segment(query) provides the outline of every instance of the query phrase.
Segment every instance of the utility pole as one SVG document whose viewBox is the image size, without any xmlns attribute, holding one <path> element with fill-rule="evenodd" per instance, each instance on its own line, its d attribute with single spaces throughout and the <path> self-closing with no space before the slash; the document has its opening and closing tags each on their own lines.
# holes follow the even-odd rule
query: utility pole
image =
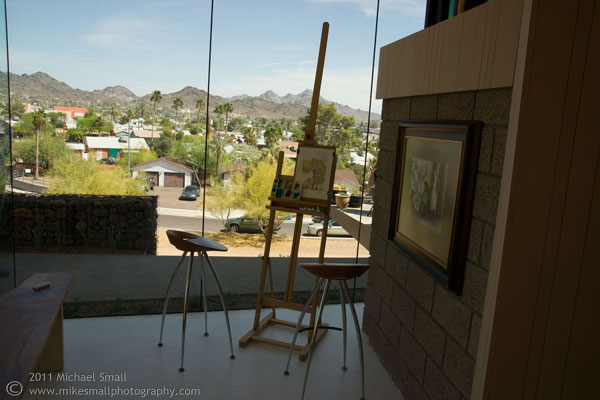
<svg viewBox="0 0 600 400">
<path fill-rule="evenodd" d="M 130 138 L 133 131 L 129 131 L 131 132 L 128 132 L 128 174 L 130 178 L 131 176 L 130 157 Z"/>
</svg>

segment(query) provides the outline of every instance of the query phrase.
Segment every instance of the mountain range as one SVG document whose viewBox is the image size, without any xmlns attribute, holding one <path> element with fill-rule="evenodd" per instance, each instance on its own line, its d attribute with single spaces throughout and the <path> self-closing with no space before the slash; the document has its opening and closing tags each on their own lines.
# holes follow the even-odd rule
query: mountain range
<svg viewBox="0 0 600 400">
<path fill-rule="evenodd" d="M 24 102 L 37 102 L 46 106 L 61 105 L 105 107 L 114 106 L 121 108 L 134 107 L 141 102 L 150 103 L 150 93 L 139 97 L 126 87 L 120 85 L 107 87 L 101 90 L 88 91 L 74 88 L 64 82 L 58 80 L 43 72 L 37 72 L 33 74 L 10 74 L 11 93 Z M 312 99 L 312 90 L 308 89 L 300 93 L 280 96 L 271 90 L 266 91 L 258 96 L 241 95 L 226 97 L 211 94 L 210 99 L 211 110 L 214 106 L 227 102 L 233 103 L 234 109 L 234 114 L 254 117 L 277 118 L 295 118 L 305 115 Z M 193 109 L 198 97 L 206 100 L 207 92 L 191 86 L 187 86 L 177 92 L 169 93 L 163 93 L 159 108 L 170 107 L 175 97 L 180 97 L 184 102 L 184 108 Z M 344 115 L 354 116 L 357 121 L 367 121 L 368 112 L 333 102 L 340 113 Z M 0 93 L 6 93 L 7 74 L 0 71 Z M 371 119 L 376 120 L 380 119 L 380 114 L 372 113 Z M 327 105 L 332 102 L 320 96 L 320 101 Z"/>
</svg>

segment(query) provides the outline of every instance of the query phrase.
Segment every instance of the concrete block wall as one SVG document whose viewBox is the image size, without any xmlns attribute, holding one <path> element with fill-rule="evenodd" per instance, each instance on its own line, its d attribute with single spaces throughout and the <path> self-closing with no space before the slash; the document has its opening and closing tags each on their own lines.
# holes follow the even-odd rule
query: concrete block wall
<svg viewBox="0 0 600 400">
<path fill-rule="evenodd" d="M 407 400 L 420 399 L 468 399 L 470 395 L 487 281 L 501 177 L 511 97 L 511 88 L 401 98 L 384 100 L 383 104 L 374 211 L 370 248 L 371 263 L 366 290 L 363 329 L 386 369 Z M 483 122 L 483 128 L 467 257 L 463 294 L 458 297 L 388 239 L 391 214 L 392 195 L 400 121 L 409 120 L 478 120 Z"/>
</svg>

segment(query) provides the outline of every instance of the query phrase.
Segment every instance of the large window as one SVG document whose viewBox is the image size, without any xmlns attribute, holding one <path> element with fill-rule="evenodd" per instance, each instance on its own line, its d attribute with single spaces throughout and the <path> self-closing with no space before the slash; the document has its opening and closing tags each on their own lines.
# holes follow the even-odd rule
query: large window
<svg viewBox="0 0 600 400">
<path fill-rule="evenodd" d="M 10 77 L 3 50 L 1 91 L 4 122 L 1 128 L 2 160 L 3 218 L 14 225 L 3 224 L 0 273 L 1 291 L 37 272 L 68 270 L 78 272 L 64 312 L 73 316 L 159 312 L 164 289 L 180 253 L 167 240 L 166 230 L 175 229 L 205 234 L 230 248 L 214 260 L 217 266 L 229 270 L 224 285 L 234 306 L 245 307 L 256 294 L 265 240 L 266 209 L 279 151 L 286 154 L 284 169 L 291 172 L 311 101 L 321 26 L 325 20 L 331 24 L 317 123 L 317 143 L 335 146 L 338 158 L 335 190 L 354 196 L 344 214 L 370 224 L 370 178 L 376 164 L 381 103 L 375 100 L 368 116 L 377 2 L 298 1 L 216 2 L 212 20 L 210 2 L 174 1 L 83 2 L 74 7 L 71 1 L 8 1 L 9 47 L 2 28 L 2 48 L 10 50 Z M 381 43 L 420 29 L 424 5 L 403 6 L 404 2 L 382 0 L 379 30 Z M 337 220 L 330 230 L 325 259 L 367 260 L 368 252 L 350 231 L 346 235 Z M 272 252 L 273 263 L 287 269 L 295 215 L 279 214 Z M 300 250 L 301 260 L 317 258 L 319 250 L 319 221 L 304 217 Z M 308 291 L 313 281 L 299 277 L 298 292 Z M 193 295 L 199 295 L 199 273 L 192 281 Z M 8 117 L 8 81 L 12 111 Z M 212 36 L 212 46 L 209 81 L 209 44 Z M 176 283 L 183 287 L 183 272 Z M 286 284 L 283 276 L 275 289 Z M 202 307 L 196 300 L 191 309 Z"/>
</svg>

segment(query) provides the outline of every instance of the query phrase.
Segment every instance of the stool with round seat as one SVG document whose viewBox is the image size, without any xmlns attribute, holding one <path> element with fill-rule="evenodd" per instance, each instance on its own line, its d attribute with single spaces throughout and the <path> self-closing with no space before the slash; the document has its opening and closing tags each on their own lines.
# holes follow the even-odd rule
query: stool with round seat
<svg viewBox="0 0 600 400">
<path fill-rule="evenodd" d="M 183 252 L 183 253 L 176 267 L 171 276 L 166 293 L 165 300 L 163 307 L 159 342 L 158 346 L 163 347 L 162 339 L 165 317 L 168 305 L 170 290 L 175 276 L 179 270 L 187 254 L 190 253 L 186 282 L 184 299 L 183 316 L 181 358 L 181 364 L 179 370 L 184 372 L 184 355 L 188 299 L 190 290 L 193 261 L 195 253 L 207 260 L 211 271 L 216 281 L 219 293 L 220 300 L 224 311 L 229 338 L 230 349 L 231 353 L 230 358 L 235 359 L 233 349 L 230 325 L 227 308 L 225 304 L 222 286 L 215 269 L 207 253 L 210 251 L 219 251 L 223 252 L 228 250 L 226 247 L 215 241 L 195 234 L 174 230 L 167 230 L 167 236 L 171 244 Z M 206 280 L 205 274 L 204 263 L 201 261 L 201 289 L 203 301 L 203 308 L 205 324 L 205 331 L 204 335 L 208 337 L 207 320 L 207 301 L 205 284 Z"/>
<path fill-rule="evenodd" d="M 319 306 L 315 325 L 310 340 L 309 352 L 302 391 L 301 399 L 304 398 L 312 356 L 312 354 L 323 311 L 324 303 L 330 288 L 331 281 L 337 281 L 339 285 L 342 310 L 343 354 L 343 365 L 342 370 L 346 372 L 346 302 L 349 304 L 354 323 L 358 341 L 360 361 L 361 365 L 361 399 L 365 400 L 364 387 L 364 363 L 361 332 L 356 311 L 345 280 L 357 278 L 364 274 L 369 268 L 369 264 L 329 263 L 305 263 L 299 265 L 318 278 L 317 282 L 299 317 L 296 328 L 290 348 L 286 368 L 284 374 L 289 375 L 289 367 L 297 336 L 306 312 L 314 297 L 319 291 L 324 281 L 326 286 L 323 291 Z"/>
</svg>

